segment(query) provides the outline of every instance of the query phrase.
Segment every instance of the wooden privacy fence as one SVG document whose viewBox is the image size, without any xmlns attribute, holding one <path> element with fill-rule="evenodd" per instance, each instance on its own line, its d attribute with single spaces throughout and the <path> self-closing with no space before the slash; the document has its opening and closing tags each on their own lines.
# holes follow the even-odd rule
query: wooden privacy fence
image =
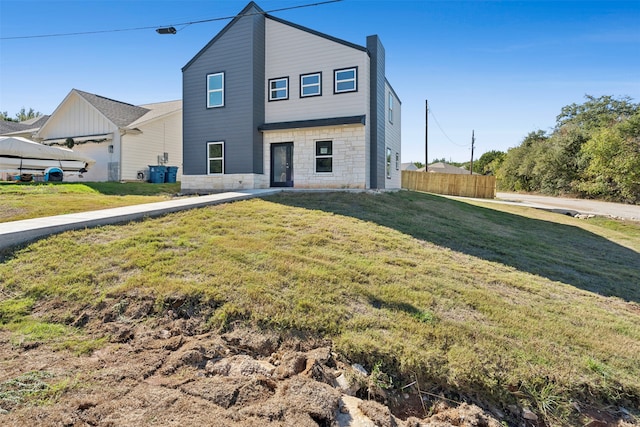
<svg viewBox="0 0 640 427">
<path fill-rule="evenodd" d="M 488 198 L 493 199 L 496 195 L 496 180 L 495 176 L 435 173 L 431 172 L 403 171 L 401 176 L 402 182 L 401 186 L 404 189 L 427 192 L 438 194 L 479 198 Z"/>
</svg>

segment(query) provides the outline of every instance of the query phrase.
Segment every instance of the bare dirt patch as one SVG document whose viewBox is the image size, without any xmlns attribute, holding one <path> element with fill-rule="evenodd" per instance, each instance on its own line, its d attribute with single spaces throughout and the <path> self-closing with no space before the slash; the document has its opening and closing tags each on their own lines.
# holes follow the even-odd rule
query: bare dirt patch
<svg viewBox="0 0 640 427">
<path fill-rule="evenodd" d="M 102 304 L 100 309 L 79 309 L 71 316 L 63 304 L 50 303 L 36 308 L 35 313 L 74 325 L 91 337 L 107 337 L 109 342 L 89 354 L 77 355 L 45 343 L 16 344 L 7 330 L 0 330 L 0 426 L 145 426 L 149 425 L 178 426 L 193 424 L 237 427 L 254 426 L 313 426 L 330 427 L 358 426 L 365 427 L 477 426 L 500 427 L 498 417 L 474 405 L 434 404 L 422 402 L 419 394 L 406 390 L 395 392 L 380 389 L 356 367 L 333 351 L 330 341 L 302 334 L 268 332 L 237 326 L 223 333 L 208 332 L 203 319 L 168 309 L 157 317 L 152 299 L 136 298 L 124 305 Z"/>
</svg>

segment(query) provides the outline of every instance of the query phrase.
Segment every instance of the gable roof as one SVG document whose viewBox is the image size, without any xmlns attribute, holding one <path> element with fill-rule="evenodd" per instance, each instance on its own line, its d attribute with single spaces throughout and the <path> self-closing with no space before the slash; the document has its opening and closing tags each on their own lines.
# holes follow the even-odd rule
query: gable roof
<svg viewBox="0 0 640 427">
<path fill-rule="evenodd" d="M 349 42 L 288 21 L 268 14 L 253 1 L 250 1 L 232 20 L 187 63 L 182 69 L 183 72 L 194 62 L 212 45 L 223 35 L 242 17 L 260 14 L 266 18 L 292 27 L 326 39 L 364 52 L 368 52 L 366 47 Z M 253 8 L 254 12 L 250 12 Z"/>
<path fill-rule="evenodd" d="M 125 127 L 141 117 L 149 111 L 149 109 L 122 102 L 75 89 L 71 91 L 76 93 L 88 102 L 93 106 L 108 119 L 118 127 Z"/>
<path fill-rule="evenodd" d="M 0 135 L 3 135 L 9 133 L 15 132 L 24 131 L 33 127 L 33 126 L 18 122 L 0 120 Z"/>
<path fill-rule="evenodd" d="M 128 125 L 130 129 L 167 116 L 181 111 L 182 107 L 182 100 L 175 100 L 177 101 L 172 101 L 149 104 L 139 106 L 148 109 L 148 112 L 133 122 Z"/>
</svg>

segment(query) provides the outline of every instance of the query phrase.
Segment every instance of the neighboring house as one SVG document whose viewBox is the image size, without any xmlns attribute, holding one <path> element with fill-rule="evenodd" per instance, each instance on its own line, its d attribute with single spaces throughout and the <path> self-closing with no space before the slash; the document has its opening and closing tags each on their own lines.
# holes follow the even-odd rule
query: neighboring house
<svg viewBox="0 0 640 427">
<path fill-rule="evenodd" d="M 414 171 L 415 171 L 418 169 L 414 162 L 409 162 L 407 163 L 402 163 L 401 166 L 401 170 Z"/>
<path fill-rule="evenodd" d="M 469 170 L 452 165 L 441 162 L 439 162 L 428 165 L 428 172 L 433 173 L 458 174 L 470 174 Z M 424 172 L 424 167 L 417 170 Z"/>
<path fill-rule="evenodd" d="M 266 14 L 257 4 L 251 2 L 183 67 L 183 134 L 184 174 L 181 181 L 183 191 L 214 191 L 245 188 L 261 188 L 285 186 L 303 188 L 401 188 L 400 158 L 401 154 L 401 103 L 385 76 L 385 50 L 377 36 L 367 36 L 366 46 L 354 44 Z"/>
<path fill-rule="evenodd" d="M 178 181 L 180 177 L 182 164 L 182 101 L 173 101 L 136 106 L 78 90 L 73 88 L 47 121 L 34 136 L 35 140 L 47 145 L 72 146 L 73 150 L 97 161 L 88 172 L 83 175 L 82 181 L 115 181 L 148 179 L 148 166 L 161 164 L 178 167 Z"/>
<path fill-rule="evenodd" d="M 3 121 L 0 120 L 0 136 L 23 137 L 31 140 L 32 137 L 47 120 L 51 116 L 47 115 L 42 115 L 34 118 L 19 122 Z"/>
</svg>

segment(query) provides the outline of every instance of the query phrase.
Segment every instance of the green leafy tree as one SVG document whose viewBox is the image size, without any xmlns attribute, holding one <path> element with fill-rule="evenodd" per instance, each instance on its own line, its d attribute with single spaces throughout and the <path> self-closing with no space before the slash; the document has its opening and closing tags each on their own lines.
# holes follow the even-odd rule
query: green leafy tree
<svg viewBox="0 0 640 427">
<path fill-rule="evenodd" d="M 617 99 L 611 96 L 602 96 L 597 98 L 590 95 L 585 95 L 586 101 L 582 104 L 573 104 L 563 107 L 560 114 L 556 117 L 556 130 L 568 124 L 572 124 L 577 126 L 588 132 L 597 130 L 602 127 L 615 125 L 631 117 L 638 109 L 639 104 L 634 104 L 629 96 Z"/>
<path fill-rule="evenodd" d="M 492 150 L 481 155 L 479 159 L 474 161 L 473 166 L 473 172 L 478 174 L 487 175 L 493 175 L 503 161 L 506 153 L 496 150 Z"/>
<path fill-rule="evenodd" d="M 585 168 L 583 179 L 577 188 L 588 196 L 632 203 L 640 203 L 640 111 L 629 119 L 612 127 L 601 128 L 582 148 L 582 154 L 584 161 L 589 165 Z"/>
<path fill-rule="evenodd" d="M 1 112 L 0 113 L 0 120 L 5 121 L 16 121 L 7 115 L 9 114 L 5 111 Z"/>
<path fill-rule="evenodd" d="M 31 108 L 28 111 L 23 107 L 19 112 L 15 114 L 15 118 L 11 118 L 6 111 L 0 112 L 0 120 L 18 122 L 38 117 L 43 114 Z"/>
<path fill-rule="evenodd" d="M 17 121 L 23 121 L 38 117 L 42 115 L 43 114 L 31 108 L 27 111 L 24 107 L 16 114 Z"/>
<path fill-rule="evenodd" d="M 530 132 L 523 140 L 520 145 L 509 149 L 505 155 L 500 167 L 496 172 L 498 180 L 498 185 L 500 189 L 510 191 L 536 191 L 536 180 L 534 175 L 534 171 L 536 164 L 537 156 L 541 149 L 549 138 L 544 131 L 539 130 L 534 132 Z"/>
</svg>

